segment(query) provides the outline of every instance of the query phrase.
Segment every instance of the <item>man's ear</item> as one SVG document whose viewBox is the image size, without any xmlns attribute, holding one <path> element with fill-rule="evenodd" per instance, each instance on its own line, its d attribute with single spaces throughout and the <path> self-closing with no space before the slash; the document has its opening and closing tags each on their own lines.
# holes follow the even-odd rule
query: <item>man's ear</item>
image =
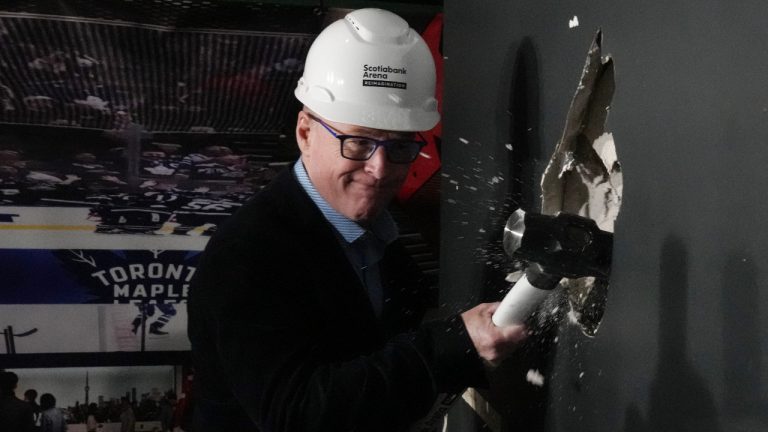
<svg viewBox="0 0 768 432">
<path fill-rule="evenodd" d="M 303 154 L 307 153 L 310 143 L 310 129 L 311 119 L 305 111 L 301 110 L 298 114 L 296 125 L 296 141 L 301 152 Z"/>
</svg>

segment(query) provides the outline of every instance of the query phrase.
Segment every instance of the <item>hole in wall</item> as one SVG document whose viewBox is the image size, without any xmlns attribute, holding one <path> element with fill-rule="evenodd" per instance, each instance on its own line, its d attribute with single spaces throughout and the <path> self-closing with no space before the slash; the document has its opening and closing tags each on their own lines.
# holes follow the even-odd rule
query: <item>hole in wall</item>
<svg viewBox="0 0 768 432">
<path fill-rule="evenodd" d="M 552 215 L 562 212 L 582 216 L 594 220 L 600 230 L 613 233 L 615 222 L 620 210 L 623 187 L 623 176 L 615 145 L 613 134 L 606 130 L 606 123 L 615 89 L 614 62 L 610 55 L 602 56 L 602 32 L 598 30 L 590 47 L 580 81 L 569 108 L 562 137 L 553 154 L 541 180 L 542 200 L 542 213 Z M 609 278 L 586 277 L 577 279 L 564 279 L 560 284 L 569 309 L 567 313 L 569 322 L 580 326 L 583 333 L 591 337 L 596 334 L 604 315 L 609 289 Z"/>
</svg>

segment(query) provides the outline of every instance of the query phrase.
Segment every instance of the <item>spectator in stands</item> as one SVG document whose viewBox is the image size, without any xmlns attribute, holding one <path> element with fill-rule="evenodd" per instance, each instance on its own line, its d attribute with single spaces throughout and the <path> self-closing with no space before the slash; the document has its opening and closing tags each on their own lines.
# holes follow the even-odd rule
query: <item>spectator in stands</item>
<svg viewBox="0 0 768 432">
<path fill-rule="evenodd" d="M 4 112 L 11 112 L 16 110 L 15 103 L 15 95 L 13 91 L 10 87 L 0 83 L 0 115 Z"/>
<path fill-rule="evenodd" d="M 176 394 L 172 391 L 168 391 L 163 397 L 160 402 L 159 417 L 161 424 L 161 432 L 169 432 L 173 430 L 174 409 L 176 404 Z"/>
<path fill-rule="evenodd" d="M 127 398 L 123 397 L 121 400 L 121 411 L 119 417 L 121 425 L 120 432 L 135 432 L 135 427 L 136 419 L 133 408 L 130 402 Z"/>
<path fill-rule="evenodd" d="M 178 428 L 184 431 L 188 432 L 193 430 L 193 414 L 195 410 L 194 381 L 194 372 L 186 377 L 185 382 L 182 388 L 184 392 L 180 394 L 177 400 L 174 412 L 174 417 L 173 422 L 174 428 Z"/>
<path fill-rule="evenodd" d="M 94 403 L 90 403 L 88 406 L 87 417 L 85 422 L 86 424 L 86 432 L 96 432 L 98 428 L 98 422 L 97 418 L 98 406 Z"/>
<path fill-rule="evenodd" d="M 16 166 L 17 168 L 20 161 L 20 155 L 18 151 L 7 149 L 0 149 L 0 164 L 10 166 Z"/>
<path fill-rule="evenodd" d="M 434 63 L 425 42 L 401 17 L 377 8 L 353 11 L 324 30 L 313 43 L 295 94 L 305 107 L 298 113 L 295 134 L 302 157 L 239 210 L 208 243 L 189 291 L 188 328 L 198 387 L 194 426 L 196 431 L 291 431 L 295 430 L 389 432 L 409 430 L 428 414 L 440 393 L 455 393 L 486 383 L 484 362 L 499 362 L 512 353 L 525 337 L 524 326 L 496 327 L 490 319 L 498 304 L 483 304 L 443 320 L 421 323 L 433 291 L 401 243 L 393 220 L 387 209 L 425 143 L 417 132 L 432 129 L 438 122 Z M 364 64 L 374 77 L 361 79 Z"/>
<path fill-rule="evenodd" d="M 15 181 L 18 175 L 18 170 L 14 167 L 6 165 L 0 165 L 0 184 L 5 183 L 11 183 Z"/>
<path fill-rule="evenodd" d="M 40 423 L 41 415 L 42 411 L 40 405 L 38 405 L 36 400 L 38 395 L 37 391 L 34 389 L 27 389 L 24 394 L 24 400 L 32 406 L 35 425 L 35 430 L 40 430 Z"/>
<path fill-rule="evenodd" d="M 199 153 L 192 153 L 183 158 L 177 167 L 174 176 L 181 179 L 232 180 L 243 178 L 246 174 L 247 160 L 243 155 L 235 155 L 230 147 L 219 145 L 205 146 Z"/>
<path fill-rule="evenodd" d="M 30 432 L 34 431 L 34 420 L 32 407 L 27 403 L 17 398 L 15 394 L 15 390 L 18 382 L 18 377 L 15 373 L 8 371 L 0 371 L 0 425 L 3 431 L 26 432 Z"/>
<path fill-rule="evenodd" d="M 41 420 L 41 432 L 66 432 L 67 427 L 64 416 L 61 410 L 56 407 L 56 399 L 51 393 L 45 393 L 41 396 L 40 405 L 42 411 Z"/>
<path fill-rule="evenodd" d="M 145 175 L 150 174 L 160 176 L 168 176 L 174 173 L 175 168 L 171 166 L 166 158 L 166 154 L 162 151 L 142 151 L 140 161 L 142 174 Z"/>
</svg>

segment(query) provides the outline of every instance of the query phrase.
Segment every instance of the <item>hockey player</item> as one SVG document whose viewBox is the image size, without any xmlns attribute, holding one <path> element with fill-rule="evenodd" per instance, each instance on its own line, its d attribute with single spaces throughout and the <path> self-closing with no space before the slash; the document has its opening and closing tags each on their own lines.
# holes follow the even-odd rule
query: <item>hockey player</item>
<svg viewBox="0 0 768 432">
<path fill-rule="evenodd" d="M 144 321 L 149 322 L 152 317 L 154 316 L 156 309 L 160 311 L 161 315 L 149 325 L 148 334 L 161 336 L 169 334 L 163 328 L 177 313 L 175 306 L 170 303 L 142 303 L 138 305 L 139 312 L 132 322 L 132 333 L 136 334 Z"/>
</svg>

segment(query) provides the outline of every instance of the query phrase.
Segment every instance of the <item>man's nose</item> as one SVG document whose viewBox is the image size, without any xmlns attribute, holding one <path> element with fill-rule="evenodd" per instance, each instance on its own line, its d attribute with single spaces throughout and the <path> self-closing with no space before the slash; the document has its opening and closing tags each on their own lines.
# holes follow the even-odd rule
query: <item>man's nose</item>
<svg viewBox="0 0 768 432">
<path fill-rule="evenodd" d="M 386 152 L 386 148 L 383 146 L 379 146 L 372 155 L 366 162 L 365 170 L 369 174 L 378 179 L 383 179 L 391 170 L 391 162 L 389 162 Z"/>
</svg>

